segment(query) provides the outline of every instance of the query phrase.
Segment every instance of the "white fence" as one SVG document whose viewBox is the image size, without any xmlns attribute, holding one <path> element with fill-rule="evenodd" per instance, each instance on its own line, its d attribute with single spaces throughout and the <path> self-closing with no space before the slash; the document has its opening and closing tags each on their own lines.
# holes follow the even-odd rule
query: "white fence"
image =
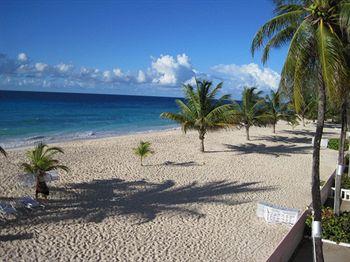
<svg viewBox="0 0 350 262">
<path fill-rule="evenodd" d="M 350 201 L 350 189 L 341 189 L 341 199 L 344 201 Z M 331 196 L 334 197 L 335 193 L 335 189 L 336 188 L 332 187 Z"/>
</svg>

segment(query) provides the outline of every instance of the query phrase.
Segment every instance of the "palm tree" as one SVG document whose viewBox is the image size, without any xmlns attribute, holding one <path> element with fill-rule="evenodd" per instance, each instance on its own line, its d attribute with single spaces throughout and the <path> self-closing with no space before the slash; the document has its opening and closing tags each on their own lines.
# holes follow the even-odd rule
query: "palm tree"
<svg viewBox="0 0 350 262">
<path fill-rule="evenodd" d="M 348 74 L 344 80 L 342 88 L 340 90 L 340 98 L 338 102 L 340 108 L 340 112 L 341 128 L 339 149 L 338 156 L 338 166 L 345 166 L 345 144 L 346 140 L 347 122 L 347 111 L 349 95 L 350 83 L 350 74 Z M 334 208 L 334 212 L 337 217 L 340 213 L 340 208 L 341 188 L 342 174 L 335 176 L 335 185 Z M 345 53 L 347 64 L 346 63 L 347 68 L 347 72 L 350 72 L 350 37 L 348 38 L 343 38 L 344 43 L 345 47 Z"/>
<path fill-rule="evenodd" d="M 6 157 L 7 157 L 7 154 L 5 150 L 1 147 L 0 148 L 0 154 L 1 154 Z"/>
<path fill-rule="evenodd" d="M 299 101 L 303 84 L 310 77 L 318 90 L 318 111 L 315 141 L 313 148 L 312 181 L 312 199 L 314 214 L 314 225 L 321 230 L 321 204 L 319 171 L 320 153 L 320 143 L 323 131 L 326 101 L 326 90 L 331 97 L 336 97 L 336 92 L 346 72 L 343 48 L 343 44 L 338 34 L 341 22 L 346 34 L 350 35 L 350 4 L 348 0 L 274 0 L 276 6 L 275 13 L 277 15 L 260 28 L 253 40 L 251 49 L 254 56 L 254 50 L 264 47 L 262 58 L 264 64 L 268 59 L 271 48 L 277 48 L 289 42 L 290 42 L 288 53 L 281 75 L 280 88 L 290 89 L 288 93 L 293 94 L 293 101 Z M 314 257 L 318 261 L 323 261 L 323 255 L 321 235 L 314 235 L 315 251 Z"/>
<path fill-rule="evenodd" d="M 140 141 L 140 142 L 137 148 L 134 148 L 134 153 L 139 156 L 140 156 L 141 166 L 143 166 L 143 158 L 147 157 L 148 156 L 154 152 L 150 149 L 151 143 L 146 141 L 147 142 Z"/>
<path fill-rule="evenodd" d="M 22 163 L 21 165 L 23 169 L 26 173 L 33 174 L 36 178 L 36 198 L 38 197 L 38 193 L 42 193 L 43 186 L 45 190 L 44 195 L 48 195 L 48 189 L 44 179 L 45 173 L 48 171 L 61 169 L 67 172 L 69 171 L 69 168 L 63 165 L 60 165 L 58 160 L 54 157 L 59 153 L 64 153 L 60 147 L 50 147 L 43 143 L 39 143 L 33 150 L 29 150 L 26 155 L 29 160 L 29 162 Z"/>
<path fill-rule="evenodd" d="M 264 113 L 265 116 L 268 123 L 269 124 L 273 126 L 273 133 L 276 133 L 276 125 L 279 120 L 284 120 L 286 121 L 295 123 L 296 117 L 296 116 L 293 110 L 289 107 L 289 103 L 281 103 L 280 94 L 278 91 L 275 91 L 271 90 L 270 95 L 265 97 L 265 101 L 266 109 Z"/>
<path fill-rule="evenodd" d="M 246 136 L 247 140 L 250 140 L 250 136 L 249 131 L 251 126 L 265 126 L 267 117 L 265 114 L 265 102 L 261 95 L 261 91 L 256 92 L 256 87 L 245 87 L 242 93 L 242 102 L 238 103 L 232 100 L 233 108 L 230 121 L 231 125 L 232 124 L 240 126 L 245 128 L 246 132 Z"/>
<path fill-rule="evenodd" d="M 232 106 L 225 102 L 229 99 L 229 95 L 224 95 L 217 99 L 216 96 L 222 88 L 222 83 L 219 83 L 214 89 L 212 82 L 204 80 L 196 80 L 196 86 L 194 87 L 189 84 L 183 86 L 185 97 L 185 102 L 179 99 L 175 100 L 180 110 L 180 113 L 165 112 L 161 114 L 161 117 L 175 121 L 181 124 L 182 129 L 185 133 L 189 130 L 197 130 L 199 134 L 199 138 L 201 142 L 201 151 L 204 152 L 204 139 L 208 131 L 212 131 L 227 127 L 227 118 Z"/>
</svg>

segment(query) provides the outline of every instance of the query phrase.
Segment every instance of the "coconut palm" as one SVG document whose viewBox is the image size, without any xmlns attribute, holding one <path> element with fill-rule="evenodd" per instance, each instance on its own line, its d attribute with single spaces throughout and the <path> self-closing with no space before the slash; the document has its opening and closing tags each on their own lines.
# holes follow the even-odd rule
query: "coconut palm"
<svg viewBox="0 0 350 262">
<path fill-rule="evenodd" d="M 291 123 L 295 123 L 296 119 L 296 115 L 294 112 L 294 110 L 289 107 L 289 103 L 282 103 L 280 97 L 280 92 L 271 90 L 270 95 L 265 97 L 265 111 L 264 113 L 267 123 L 273 127 L 273 133 L 276 133 L 276 125 L 279 120 L 284 120 Z"/>
<path fill-rule="evenodd" d="M 204 152 L 204 139 L 208 131 L 212 131 L 227 127 L 227 117 L 232 106 L 225 102 L 229 99 L 229 95 L 224 95 L 217 99 L 215 98 L 222 88 L 222 83 L 217 84 L 214 88 L 212 82 L 204 80 L 196 80 L 196 86 L 194 87 L 189 84 L 183 86 L 185 97 L 185 102 L 179 99 L 175 101 L 180 109 L 180 113 L 165 112 L 161 114 L 161 117 L 175 121 L 181 124 L 182 129 L 185 133 L 189 130 L 197 130 L 199 134 L 199 138 L 201 142 L 201 151 Z"/>
<path fill-rule="evenodd" d="M 6 157 L 7 157 L 7 154 L 5 150 L 1 147 L 0 148 L 0 154 L 1 154 Z"/>
<path fill-rule="evenodd" d="M 151 154 L 153 154 L 153 152 L 150 147 L 151 145 L 151 143 L 146 141 L 147 142 L 140 141 L 140 142 L 137 148 L 134 148 L 134 153 L 138 156 L 140 157 L 141 165 L 142 167 L 143 165 L 143 159 Z"/>
<path fill-rule="evenodd" d="M 291 89 L 288 93 L 293 94 L 293 99 L 297 105 L 300 100 L 302 87 L 306 80 L 311 78 L 317 88 L 318 104 L 318 113 L 314 147 L 313 148 L 312 181 L 312 199 L 315 225 L 320 225 L 321 219 L 321 204 L 319 171 L 320 149 L 320 143 L 323 131 L 326 101 L 326 91 L 332 98 L 337 97 L 338 89 L 346 72 L 343 44 L 339 35 L 340 29 L 342 26 L 344 34 L 350 35 L 350 5 L 349 0 L 274 0 L 276 7 L 274 17 L 260 28 L 253 40 L 251 49 L 254 56 L 254 50 L 264 47 L 262 58 L 264 64 L 268 59 L 271 48 L 277 48 L 287 43 L 290 43 L 288 52 L 281 75 L 280 89 Z M 317 235 L 313 238 L 315 245 L 315 259 L 318 261 L 323 261 L 323 254 L 321 237 Z"/>
<path fill-rule="evenodd" d="M 59 164 L 59 160 L 55 159 L 55 156 L 59 153 L 64 154 L 63 150 L 59 147 L 50 147 L 43 143 L 39 143 L 33 150 L 29 150 L 26 154 L 29 161 L 21 164 L 22 168 L 26 173 L 33 174 L 36 178 L 36 198 L 38 197 L 38 193 L 43 193 L 39 189 L 43 187 L 48 190 L 44 178 L 46 172 L 48 171 L 61 169 L 67 172 L 69 171 L 69 168 L 64 165 Z M 45 192 L 44 195 L 48 195 L 48 191 L 47 194 Z"/>
<path fill-rule="evenodd" d="M 250 140 L 250 136 L 249 131 L 251 126 L 265 126 L 267 123 L 267 117 L 265 113 L 266 112 L 265 103 L 264 99 L 261 96 L 262 92 L 256 90 L 256 87 L 245 87 L 242 93 L 242 102 L 238 103 L 232 100 L 233 108 L 230 121 L 231 124 L 240 126 L 245 128 L 246 132 L 246 136 L 247 140 Z"/>
<path fill-rule="evenodd" d="M 340 91 L 340 98 L 338 101 L 338 107 L 340 110 L 340 117 L 341 127 L 339 148 L 338 155 L 338 166 L 345 166 L 345 146 L 347 126 L 347 120 L 348 104 L 350 84 L 350 74 L 348 74 L 343 83 L 342 87 Z M 335 177 L 335 185 L 334 208 L 334 213 L 339 216 L 340 213 L 340 208 L 341 188 L 342 174 Z M 344 39 L 346 50 L 347 72 L 350 72 L 350 38 Z"/>
</svg>

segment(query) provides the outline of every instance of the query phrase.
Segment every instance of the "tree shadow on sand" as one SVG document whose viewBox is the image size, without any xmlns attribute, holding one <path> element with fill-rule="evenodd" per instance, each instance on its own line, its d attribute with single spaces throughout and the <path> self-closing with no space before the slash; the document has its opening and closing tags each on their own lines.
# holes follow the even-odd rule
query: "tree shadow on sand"
<svg viewBox="0 0 350 262">
<path fill-rule="evenodd" d="M 314 131 L 304 130 L 282 130 L 281 133 L 285 133 L 289 134 L 302 136 L 307 137 L 311 137 L 311 138 L 315 136 L 315 132 Z M 323 136 L 332 135 L 338 134 L 335 132 L 323 132 Z"/>
<path fill-rule="evenodd" d="M 248 143 L 246 144 L 237 145 L 225 144 L 225 145 L 230 151 L 235 152 L 239 154 L 260 154 L 276 156 L 276 157 L 283 156 L 290 156 L 293 154 L 306 154 L 311 147 L 309 146 L 284 145 L 278 145 L 268 146 L 264 144 L 258 144 Z"/>
<path fill-rule="evenodd" d="M 257 139 L 260 140 L 264 140 L 270 142 L 278 143 L 295 144 L 310 144 L 310 148 L 311 146 L 312 138 L 308 137 L 296 137 L 278 136 L 261 136 Z"/>
<path fill-rule="evenodd" d="M 5 222 L 1 222 L 0 227 L 10 227 L 16 225 L 27 225 L 25 224 L 37 225 L 43 223 L 58 223 L 65 220 L 70 220 L 75 223 L 78 222 L 91 222 L 100 223 L 105 219 L 112 216 L 126 216 L 137 223 L 144 223 L 152 221 L 160 214 L 185 215 L 199 219 L 206 216 L 190 206 L 192 204 L 205 204 L 207 203 L 214 204 L 237 205 L 248 201 L 236 201 L 231 198 L 238 194 L 270 190 L 276 189 L 272 187 L 257 187 L 258 182 L 243 183 L 223 181 L 212 182 L 200 185 L 196 182 L 187 185 L 175 187 L 175 181 L 169 180 L 162 183 L 151 183 L 144 180 L 134 181 L 126 181 L 119 179 L 110 179 L 108 180 L 95 180 L 90 182 L 71 184 L 64 188 L 52 188 L 53 198 L 49 202 L 44 210 L 38 210 L 29 215 L 24 214 L 20 214 L 16 219 Z"/>
</svg>

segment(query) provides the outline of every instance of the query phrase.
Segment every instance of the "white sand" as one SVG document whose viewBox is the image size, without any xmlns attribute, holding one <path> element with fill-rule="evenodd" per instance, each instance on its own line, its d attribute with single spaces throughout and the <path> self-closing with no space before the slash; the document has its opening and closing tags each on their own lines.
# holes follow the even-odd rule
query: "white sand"
<svg viewBox="0 0 350 262">
<path fill-rule="evenodd" d="M 288 207 L 303 209 L 310 203 L 311 140 L 313 127 L 304 128 L 298 127 L 294 132 L 288 125 L 280 124 L 277 128 L 278 132 L 274 138 L 270 128 L 251 128 L 252 141 L 246 143 L 244 130 L 227 131 L 207 134 L 206 145 L 207 153 L 200 153 L 198 136 L 195 132 L 184 135 L 178 130 L 141 134 L 96 140 L 61 143 L 66 153 L 60 160 L 71 168 L 69 175 L 62 174 L 62 179 L 52 185 L 50 199 L 45 210 L 20 214 L 18 220 L 0 221 L 0 261 L 60 261 L 97 260 L 120 261 L 263 261 L 269 256 L 288 230 L 286 225 L 269 225 L 255 216 L 256 201 L 267 201 Z M 0 198 L 4 200 L 34 193 L 34 189 L 25 189 L 16 184 L 16 175 L 20 172 L 18 168 L 1 160 L 0 187 Z M 144 161 L 147 166 L 141 167 L 138 159 L 133 154 L 132 149 L 141 139 L 150 141 L 156 153 Z M 326 149 L 321 152 L 321 177 L 326 180 L 336 165 L 336 152 Z M 17 164 L 24 160 L 24 150 L 9 151 L 9 159 Z M 326 129 L 328 137 L 336 135 L 340 130 Z M 174 163 L 165 165 L 166 160 Z"/>
</svg>

